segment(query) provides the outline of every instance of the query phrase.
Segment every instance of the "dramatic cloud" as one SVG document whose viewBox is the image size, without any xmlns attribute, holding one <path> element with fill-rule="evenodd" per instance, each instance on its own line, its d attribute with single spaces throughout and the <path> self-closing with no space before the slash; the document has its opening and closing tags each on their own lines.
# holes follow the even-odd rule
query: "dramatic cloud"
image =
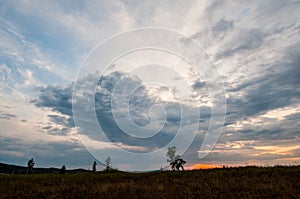
<svg viewBox="0 0 300 199">
<path fill-rule="evenodd" d="M 107 76 L 102 76 L 99 80 L 95 95 L 95 107 L 98 121 L 101 127 L 111 142 L 117 143 L 121 143 L 127 146 L 142 146 L 152 150 L 158 147 L 165 146 L 173 137 L 176 133 L 180 125 L 187 125 L 192 122 L 197 123 L 198 121 L 191 117 L 186 123 L 181 123 L 181 108 L 188 110 L 192 113 L 194 108 L 186 105 L 181 106 L 175 102 L 167 102 L 150 95 L 140 80 L 136 77 L 127 76 L 119 72 L 114 72 Z M 54 123 L 70 128 L 74 127 L 72 108 L 72 84 L 67 87 L 56 87 L 50 86 L 39 89 L 39 95 L 37 100 L 32 101 L 38 107 L 47 107 L 63 116 L 53 115 L 47 115 Z M 92 74 L 83 79 L 78 80 L 83 92 L 81 96 L 89 96 L 89 91 L 84 89 L 92 81 L 98 78 Z M 135 123 L 136 127 L 132 126 L 122 130 L 116 122 L 121 119 L 128 116 L 134 121 L 125 121 L 125 124 L 121 122 L 123 126 L 130 123 Z M 90 131 L 84 132 L 92 139 L 101 140 L 93 126 L 85 126 Z M 159 104 L 164 107 L 166 114 L 166 121 L 163 120 L 162 115 L 159 110 L 152 109 L 150 116 L 149 111 L 153 105 Z M 58 130 L 48 125 L 42 128 L 49 131 L 49 133 Z M 84 112 L 87 108 L 83 104 L 79 110 Z M 135 88 L 139 88 L 131 95 L 127 99 L 128 93 L 133 92 Z M 113 98 L 117 98 L 116 105 L 112 104 Z M 151 128 L 145 128 L 150 122 L 153 123 Z M 158 131 L 154 130 L 159 126 L 164 127 Z M 159 133 L 152 138 L 153 131 Z M 116 84 L 122 85 L 115 91 Z M 150 137 L 151 138 L 136 138 L 139 137 Z M 164 121 L 163 123 L 158 120 Z"/>
<path fill-rule="evenodd" d="M 299 16 L 300 1 L 231 1 L 227 0 L 199 1 L 165 1 L 161 2 L 139 1 L 107 1 L 91 2 L 51 1 L 43 2 L 33 1 L 4 1 L 0 9 L 0 160 L 5 162 L 23 164 L 32 156 L 37 157 L 43 166 L 59 166 L 65 162 L 73 167 L 90 165 L 93 159 L 81 144 L 77 132 L 94 147 L 110 152 L 114 150 L 96 129 L 92 118 L 95 117 L 107 137 L 120 148 L 141 153 L 154 150 L 167 144 L 174 136 L 179 128 L 183 127 L 187 135 L 192 133 L 192 126 L 199 122 L 196 138 L 184 156 L 190 164 L 197 163 L 232 164 L 292 164 L 299 163 L 300 95 L 300 33 Z M 198 152 L 208 129 L 214 106 L 212 96 L 203 75 L 192 70 L 180 60 L 166 70 L 156 70 L 148 66 L 142 66 L 140 71 L 127 71 L 131 65 L 138 65 L 145 57 L 142 52 L 130 53 L 110 67 L 110 72 L 102 74 L 101 78 L 91 71 L 85 71 L 86 75 L 76 80 L 76 74 L 81 64 L 95 46 L 114 35 L 141 27 L 160 27 L 166 29 L 172 29 L 191 38 L 201 46 L 217 69 L 222 80 L 227 100 L 227 110 L 223 132 L 216 146 L 206 158 L 199 160 Z M 150 60 L 162 66 L 167 65 L 167 60 L 176 60 L 166 52 L 156 60 Z M 115 157 L 123 160 L 124 164 L 116 165 L 121 169 L 133 169 L 135 162 L 124 157 Z M 150 160 L 143 163 L 145 169 L 157 168 L 168 163 L 152 164 Z M 78 107 L 83 118 L 79 118 L 76 124 L 72 102 Z M 186 94 L 183 81 L 191 91 L 186 99 L 178 101 L 178 96 Z M 163 80 L 169 87 L 164 84 L 148 86 L 145 80 L 158 81 Z M 73 87 L 76 82 L 80 89 L 72 99 Z M 92 107 L 86 106 L 85 97 L 95 102 Z M 154 51 L 144 50 L 145 54 L 156 55 Z M 96 110 L 95 115 L 90 114 L 91 107 Z M 97 86 L 91 89 L 92 82 L 98 82 Z M 171 72 L 171 68 L 177 68 L 176 74 Z M 79 124 L 85 124 L 83 128 Z"/>
</svg>

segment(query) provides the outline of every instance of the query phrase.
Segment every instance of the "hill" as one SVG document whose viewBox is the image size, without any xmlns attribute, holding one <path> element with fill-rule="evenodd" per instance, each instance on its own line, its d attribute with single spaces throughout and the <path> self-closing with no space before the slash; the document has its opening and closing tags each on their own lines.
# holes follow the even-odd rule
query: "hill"
<svg viewBox="0 0 300 199">
<path fill-rule="evenodd" d="M 227 168 L 173 172 L 172 171 L 140 173 L 108 172 L 64 174 L 0 175 L 0 187 L 5 187 L 5 189 L 0 189 L 0 196 L 3 198 L 300 198 L 300 166 L 278 166 L 276 167 L 249 167 Z"/>
<path fill-rule="evenodd" d="M 28 167 L 23 166 L 13 165 L 2 163 L 0 163 L 0 173 L 5 174 L 26 174 L 27 168 Z M 61 168 L 52 168 L 54 167 L 48 168 L 42 168 L 34 167 L 33 171 L 35 175 L 36 174 L 40 174 L 53 173 L 59 173 L 60 169 Z M 83 169 L 75 169 L 71 170 L 66 170 L 66 173 L 78 173 L 87 172 L 91 172 L 91 171 Z"/>
</svg>

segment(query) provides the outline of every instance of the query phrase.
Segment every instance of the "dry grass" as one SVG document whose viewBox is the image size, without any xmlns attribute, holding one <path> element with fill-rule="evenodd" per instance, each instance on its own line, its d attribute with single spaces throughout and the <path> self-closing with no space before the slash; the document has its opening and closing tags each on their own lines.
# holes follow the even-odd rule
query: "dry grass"
<svg viewBox="0 0 300 199">
<path fill-rule="evenodd" d="M 300 198 L 300 166 L 296 167 L 278 167 L 262 168 L 254 167 L 223 169 L 177 172 L 160 172 L 138 173 L 108 173 L 102 172 L 97 173 L 59 174 L 11 175 L 4 175 L 0 176 L 0 198 Z"/>
</svg>

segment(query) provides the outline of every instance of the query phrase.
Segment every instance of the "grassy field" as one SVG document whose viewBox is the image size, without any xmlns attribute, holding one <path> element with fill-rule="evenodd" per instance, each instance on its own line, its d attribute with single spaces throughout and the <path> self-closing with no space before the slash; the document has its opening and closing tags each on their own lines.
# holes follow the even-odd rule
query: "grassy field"
<svg viewBox="0 0 300 199">
<path fill-rule="evenodd" d="M 108 172 L 88 173 L 66 174 L 36 174 L 28 175 L 24 174 L 14 175 L 0 175 L 0 198 L 300 198 L 300 166 L 289 167 L 275 167 L 263 168 L 255 167 L 233 168 L 175 172 L 156 172 L 142 173 Z"/>
</svg>

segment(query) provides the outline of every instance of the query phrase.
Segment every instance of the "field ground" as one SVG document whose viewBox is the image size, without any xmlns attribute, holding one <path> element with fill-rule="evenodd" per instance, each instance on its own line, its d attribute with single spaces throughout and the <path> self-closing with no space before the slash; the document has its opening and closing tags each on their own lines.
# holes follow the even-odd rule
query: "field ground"
<svg viewBox="0 0 300 199">
<path fill-rule="evenodd" d="M 188 171 L 180 172 L 152 172 L 144 173 L 106 172 L 88 173 L 66 174 L 35 174 L 29 175 L 25 174 L 13 175 L 0 175 L 0 198 L 102 198 L 300 198 L 300 166 L 291 166 L 287 167 L 280 166 L 267 168 L 255 167 L 248 167 L 217 169 Z"/>
</svg>

